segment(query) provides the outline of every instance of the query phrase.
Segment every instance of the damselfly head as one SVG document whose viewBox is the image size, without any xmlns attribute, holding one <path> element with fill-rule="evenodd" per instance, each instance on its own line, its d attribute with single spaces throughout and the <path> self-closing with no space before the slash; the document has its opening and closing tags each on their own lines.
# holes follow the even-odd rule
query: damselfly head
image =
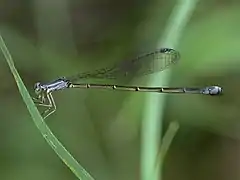
<svg viewBox="0 0 240 180">
<path fill-rule="evenodd" d="M 44 87 L 42 87 L 40 82 L 36 82 L 38 83 L 35 83 L 34 88 L 35 94 L 37 95 L 41 94 L 44 89 L 42 88 Z"/>
</svg>

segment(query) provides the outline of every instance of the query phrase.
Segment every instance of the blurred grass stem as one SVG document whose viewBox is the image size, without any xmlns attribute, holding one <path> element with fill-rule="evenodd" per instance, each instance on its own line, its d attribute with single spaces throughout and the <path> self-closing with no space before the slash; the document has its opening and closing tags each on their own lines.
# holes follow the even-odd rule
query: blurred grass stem
<svg viewBox="0 0 240 180">
<path fill-rule="evenodd" d="M 142 129 L 141 158 L 141 176 L 142 180 L 157 180 L 161 179 L 161 171 L 155 171 L 155 165 L 159 144 L 159 140 L 161 136 L 161 132 L 164 112 L 164 106 L 165 102 L 166 94 L 157 94 L 149 93 L 147 96 L 144 110 L 143 114 Z M 158 47 L 164 47 L 177 48 L 179 40 L 183 31 L 183 30 L 190 18 L 192 13 L 194 10 L 198 0 L 178 0 L 178 1 L 173 10 L 161 39 L 159 40 Z M 149 81 L 148 86 L 168 86 L 170 79 L 170 69 L 160 73 L 156 73 Z M 158 169 L 160 170 L 162 165 L 160 164 Z"/>
</svg>

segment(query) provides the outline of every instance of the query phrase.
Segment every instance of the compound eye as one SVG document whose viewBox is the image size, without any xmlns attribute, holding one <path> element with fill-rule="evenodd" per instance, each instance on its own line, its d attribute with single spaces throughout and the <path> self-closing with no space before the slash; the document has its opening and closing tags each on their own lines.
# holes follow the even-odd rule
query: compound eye
<svg viewBox="0 0 240 180">
<path fill-rule="evenodd" d="M 35 93 L 38 94 L 40 93 L 42 89 L 40 83 L 39 82 L 35 84 L 34 87 Z"/>
</svg>

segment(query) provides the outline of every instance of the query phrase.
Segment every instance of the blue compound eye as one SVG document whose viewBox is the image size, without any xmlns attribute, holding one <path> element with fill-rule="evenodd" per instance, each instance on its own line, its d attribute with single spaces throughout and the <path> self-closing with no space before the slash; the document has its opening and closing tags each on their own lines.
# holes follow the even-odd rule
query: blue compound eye
<svg viewBox="0 0 240 180">
<path fill-rule="evenodd" d="M 42 90 L 40 82 L 37 82 L 34 86 L 34 90 L 36 94 L 42 93 L 41 92 Z"/>
</svg>

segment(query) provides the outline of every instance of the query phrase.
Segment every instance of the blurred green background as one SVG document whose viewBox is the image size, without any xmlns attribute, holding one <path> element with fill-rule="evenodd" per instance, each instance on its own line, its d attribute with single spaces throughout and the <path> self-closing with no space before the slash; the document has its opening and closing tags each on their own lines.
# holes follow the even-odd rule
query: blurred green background
<svg viewBox="0 0 240 180">
<path fill-rule="evenodd" d="M 177 120 L 180 124 L 180 129 L 176 136 L 165 160 L 163 170 L 163 179 L 188 180 L 214 180 L 234 180 L 240 178 L 239 168 L 240 162 L 240 146 L 238 140 L 240 136 L 239 113 L 240 98 L 239 93 L 240 83 L 239 79 L 240 51 L 240 2 L 236 0 L 203 0 L 198 3 L 191 19 L 184 31 L 177 50 L 181 51 L 181 61 L 172 68 L 171 86 L 199 86 L 218 85 L 224 87 L 224 96 L 218 97 L 211 97 L 199 95 L 168 95 L 164 113 L 164 124 L 166 128 L 170 121 Z M 160 0 L 142 1 L 101 1 L 91 0 L 76 1 L 72 0 L 50 1 L 45 0 L 25 1 L 4 0 L 0 1 L 0 29 L 18 70 L 30 92 L 34 95 L 33 86 L 36 81 L 47 82 L 62 76 L 72 75 L 78 72 L 87 71 L 106 66 L 154 49 L 176 2 L 175 0 L 164 1 Z M 54 94 L 58 108 L 55 114 L 47 118 L 47 123 L 58 138 L 88 172 L 98 180 L 127 180 L 140 179 L 141 125 L 143 106 L 146 94 L 77 89 L 58 92 Z M 0 179 L 21 180 L 60 179 L 77 179 L 61 161 L 43 139 L 33 123 L 2 54 L 0 52 L 0 77 L 1 81 L 0 90 L 0 123 L 0 151 Z M 147 85 L 147 77 L 132 79 L 132 85 Z M 109 82 L 104 80 L 93 80 L 90 82 Z M 125 83 L 120 80 L 112 82 L 120 84 Z"/>
</svg>

